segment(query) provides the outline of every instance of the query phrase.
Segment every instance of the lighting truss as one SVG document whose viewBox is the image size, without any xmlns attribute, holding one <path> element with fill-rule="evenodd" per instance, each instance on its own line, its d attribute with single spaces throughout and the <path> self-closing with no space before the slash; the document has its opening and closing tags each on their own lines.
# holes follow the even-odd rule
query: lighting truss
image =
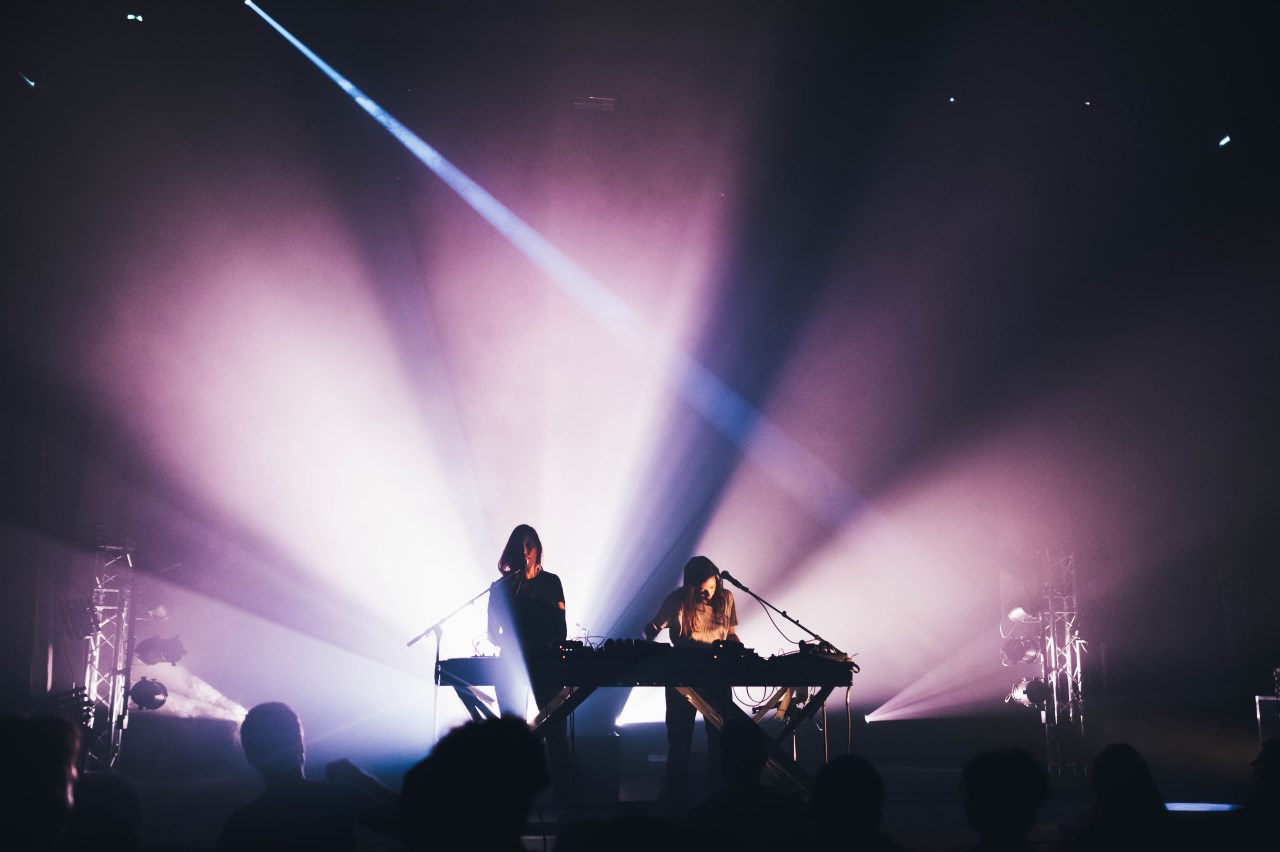
<svg viewBox="0 0 1280 852">
<path fill-rule="evenodd" d="M 131 670 L 131 590 L 133 570 L 131 546 L 99 546 L 94 551 L 93 582 L 90 605 L 96 618 L 97 628 L 85 638 L 84 690 L 91 710 L 82 758 L 85 771 L 105 771 L 113 768 L 119 755 L 123 731 L 127 725 L 128 698 Z"/>
<path fill-rule="evenodd" d="M 1074 553 L 1046 550 L 1045 556 L 1044 590 L 1042 624 L 1043 662 L 1044 681 L 1048 685 L 1050 694 L 1042 711 L 1046 740 L 1047 761 L 1050 772 L 1085 772 L 1085 765 L 1082 748 L 1084 732 L 1084 702 L 1082 688 L 1082 662 L 1087 643 L 1081 638 L 1076 585 L 1076 562 Z"/>
</svg>

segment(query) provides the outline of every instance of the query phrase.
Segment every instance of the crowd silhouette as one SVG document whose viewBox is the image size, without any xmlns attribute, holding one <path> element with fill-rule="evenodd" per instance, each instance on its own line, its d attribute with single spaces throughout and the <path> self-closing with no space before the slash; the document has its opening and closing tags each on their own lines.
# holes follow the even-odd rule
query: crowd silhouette
<svg viewBox="0 0 1280 852">
<path fill-rule="evenodd" d="M 549 784 L 545 747 L 521 718 L 507 717 L 468 723 L 452 730 L 406 776 L 399 794 L 343 759 L 326 765 L 324 781 L 306 779 L 303 723 L 287 705 L 275 702 L 253 707 L 240 729 L 246 759 L 261 777 L 262 793 L 226 818 L 216 846 L 231 850 L 355 850 L 360 830 L 382 839 L 377 848 L 411 850 L 453 849 L 498 852 L 523 850 L 535 797 Z M 553 843 L 557 852 L 732 849 L 750 852 L 787 848 L 903 852 L 907 848 L 882 832 L 886 785 L 873 763 L 858 755 L 836 756 L 819 770 L 808 793 L 786 792 L 762 782 L 771 744 L 759 727 L 745 719 L 726 723 L 721 733 L 720 770 L 723 786 L 686 810 L 598 814 L 559 826 Z M 1092 852 L 1120 850 L 1272 849 L 1280 833 L 1280 740 L 1268 740 L 1252 762 L 1254 789 L 1251 800 L 1236 811 L 1182 824 L 1167 809 L 1149 765 L 1134 747 L 1119 742 L 1100 750 L 1091 766 L 1092 811 L 1086 822 L 1051 839 L 1028 839 L 1051 790 L 1046 768 L 1020 747 L 978 753 L 962 769 L 958 793 L 975 840 L 955 847 L 976 852 L 1023 852 L 1034 849 Z M 17 852 L 150 849 L 140 830 L 141 799 L 130 783 L 112 772 L 77 773 L 80 726 L 61 718 L 2 716 L 0 720 L 0 848 Z"/>
<path fill-rule="evenodd" d="M 286 704 L 274 702 L 252 707 L 241 726 L 241 740 L 248 762 L 263 776 L 264 792 L 228 818 L 217 844 L 221 850 L 316 850 L 320 852 L 347 852 L 354 849 L 357 824 L 389 837 L 399 834 L 399 796 L 344 759 L 327 764 L 325 781 L 310 781 L 304 776 L 305 746 L 302 722 Z"/>
</svg>

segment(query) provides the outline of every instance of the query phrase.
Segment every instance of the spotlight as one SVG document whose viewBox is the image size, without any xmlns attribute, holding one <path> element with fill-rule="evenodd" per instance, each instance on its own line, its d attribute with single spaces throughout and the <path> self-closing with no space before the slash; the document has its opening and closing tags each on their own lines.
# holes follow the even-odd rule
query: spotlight
<svg viewBox="0 0 1280 852">
<path fill-rule="evenodd" d="M 168 689 L 161 683 L 144 677 L 129 689 L 129 697 L 140 710 L 156 710 L 164 705 L 168 697 Z"/>
<path fill-rule="evenodd" d="M 1024 678 L 1014 685 L 1010 693 L 1005 699 L 1006 703 L 1013 702 L 1026 707 L 1039 709 L 1043 710 L 1052 696 L 1052 691 L 1046 682 L 1039 678 L 1030 679 Z"/>
<path fill-rule="evenodd" d="M 87 695 L 87 687 L 79 686 L 66 691 L 51 694 L 48 699 L 53 709 L 58 713 L 76 720 L 85 727 L 92 727 L 94 705 Z"/>
<path fill-rule="evenodd" d="M 141 589 L 138 596 L 138 602 L 141 612 L 135 617 L 140 621 L 160 621 L 167 620 L 168 614 L 164 602 L 161 598 L 159 592 L 152 586 L 148 585 Z"/>
<path fill-rule="evenodd" d="M 153 665 L 163 662 L 167 662 L 174 665 L 186 654 L 186 650 L 179 638 L 175 636 L 169 639 L 162 639 L 158 636 L 153 636 L 138 644 L 135 649 L 135 653 L 140 662 L 146 665 Z"/>
<path fill-rule="evenodd" d="M 1016 604 L 1011 607 L 1006 616 L 1008 620 L 1015 623 L 1026 624 L 1038 623 L 1042 620 L 1037 610 L 1029 610 L 1022 604 Z"/>
<path fill-rule="evenodd" d="M 1002 664 L 1007 667 L 1021 663 L 1031 663 L 1040 658 L 1040 652 L 1038 636 L 1009 635 L 1005 640 L 1001 649 L 1003 657 Z"/>
</svg>

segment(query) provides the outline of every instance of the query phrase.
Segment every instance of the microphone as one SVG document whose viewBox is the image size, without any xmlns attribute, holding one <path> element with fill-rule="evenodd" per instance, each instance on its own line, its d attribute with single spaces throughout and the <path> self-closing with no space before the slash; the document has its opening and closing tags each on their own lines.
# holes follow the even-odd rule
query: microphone
<svg viewBox="0 0 1280 852">
<path fill-rule="evenodd" d="M 520 585 L 519 581 L 513 584 L 512 581 L 522 577 L 523 572 L 512 570 L 502 574 L 499 578 L 490 584 L 490 589 L 496 589 L 503 586 L 514 585 L 518 588 Z"/>
<path fill-rule="evenodd" d="M 728 571 L 721 571 L 720 575 L 722 579 L 743 590 L 747 591 L 744 585 L 733 577 Z"/>
</svg>

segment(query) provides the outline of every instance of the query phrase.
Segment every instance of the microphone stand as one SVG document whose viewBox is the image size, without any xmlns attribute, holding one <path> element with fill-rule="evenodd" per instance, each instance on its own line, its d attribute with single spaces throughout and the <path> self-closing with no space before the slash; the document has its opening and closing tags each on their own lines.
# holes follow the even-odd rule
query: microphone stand
<svg viewBox="0 0 1280 852">
<path fill-rule="evenodd" d="M 407 642 L 405 647 L 411 647 L 428 635 L 435 634 L 435 661 L 433 669 L 433 679 L 434 683 L 432 717 L 433 741 L 438 739 L 438 689 L 440 681 L 439 667 L 444 624 L 465 609 L 473 604 L 482 597 L 498 588 L 502 584 L 508 582 L 520 572 L 514 570 L 490 584 L 446 615 Z"/>
<path fill-rule="evenodd" d="M 806 627 L 797 619 L 767 601 L 730 575 L 725 572 L 721 572 L 721 577 L 752 597 L 765 607 L 774 611 L 805 632 L 818 642 L 818 650 L 825 653 L 838 654 L 845 658 L 856 673 L 860 670 L 857 664 L 842 651 L 813 631 Z M 824 699 L 822 709 L 823 717 L 822 732 L 825 753 L 828 749 L 827 740 L 826 708 Z M 848 706 L 849 692 L 846 687 L 846 712 L 847 724 L 851 725 Z M 793 755 L 797 747 L 793 734 Z M 851 744 L 852 735 L 851 731 L 848 738 Z M 803 650 L 804 645 L 803 640 L 800 644 Z"/>
<path fill-rule="evenodd" d="M 721 576 L 739 589 L 752 597 L 765 607 L 774 611 L 805 632 L 817 641 L 820 649 L 832 653 L 845 654 L 815 632 L 806 627 L 797 619 L 772 604 L 731 576 L 722 571 Z"/>
</svg>

